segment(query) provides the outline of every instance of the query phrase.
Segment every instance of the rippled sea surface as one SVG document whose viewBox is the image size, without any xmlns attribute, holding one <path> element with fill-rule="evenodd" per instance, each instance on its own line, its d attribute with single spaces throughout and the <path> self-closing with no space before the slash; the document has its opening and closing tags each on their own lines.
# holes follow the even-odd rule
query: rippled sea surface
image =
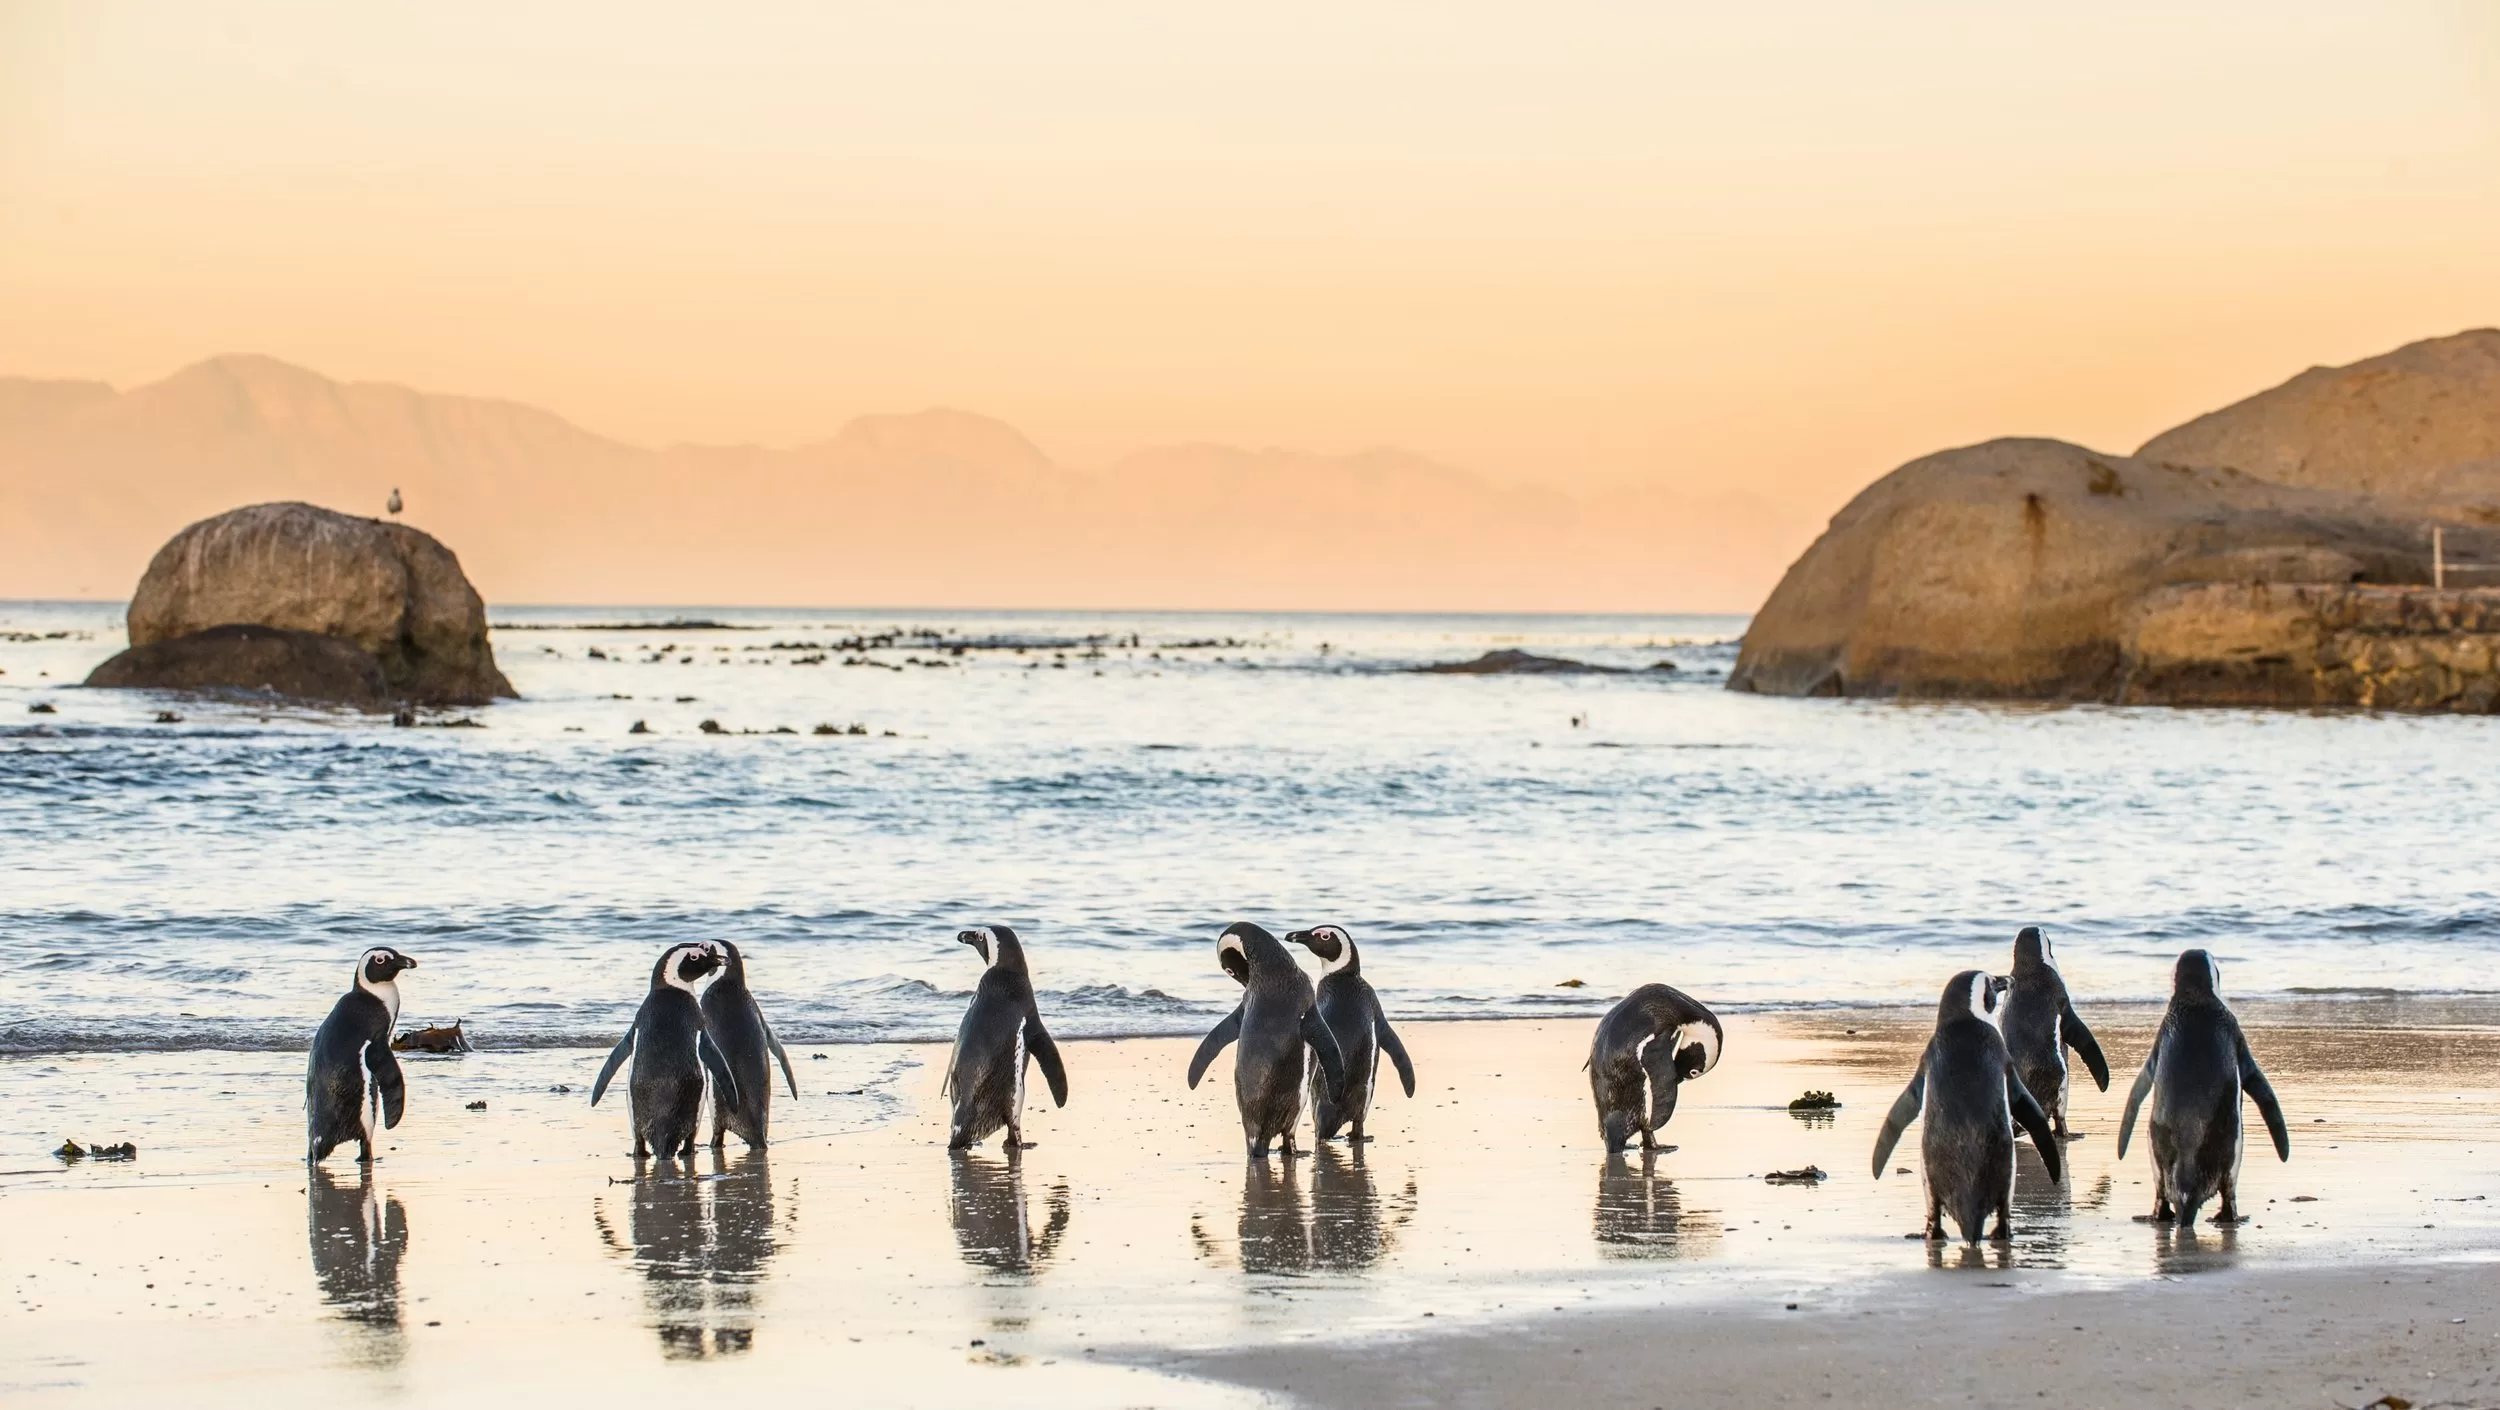
<svg viewBox="0 0 2500 1410">
<path fill-rule="evenodd" d="M 1723 692 L 1742 619 L 970 613 L 701 609 L 497 609 L 496 652 L 524 699 L 423 720 L 74 688 L 122 639 L 118 604 L 0 604 L 0 1050 L 299 1047 L 371 941 L 415 954 L 405 1018 L 465 1021 L 480 1047 L 604 1044 L 623 1029 L 660 947 L 679 938 L 735 938 L 784 1035 L 816 1042 L 948 1037 L 979 969 L 958 928 L 1006 922 L 1023 933 L 1052 1026 L 1065 1035 L 1195 1033 L 1232 1002 L 1211 942 L 1225 922 L 1347 925 L 1391 1011 L 1415 1017 L 1592 1014 L 1634 983 L 1665 980 L 1726 1008 L 1928 1002 L 1955 969 L 2003 965 L 2013 929 L 2043 923 L 2079 996 L 2158 999 L 2181 947 L 2215 950 L 2233 993 L 2477 993 L 2500 985 L 2500 720 L 1777 700 Z M 1511 647 L 1621 668 L 1619 675 L 1420 675 L 1409 668 Z"/>
</svg>

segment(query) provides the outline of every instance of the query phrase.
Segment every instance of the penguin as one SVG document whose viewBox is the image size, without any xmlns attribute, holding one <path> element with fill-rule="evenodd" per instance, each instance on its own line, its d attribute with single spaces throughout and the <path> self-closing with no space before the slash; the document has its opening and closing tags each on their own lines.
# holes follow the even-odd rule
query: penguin
<svg viewBox="0 0 2500 1410">
<path fill-rule="evenodd" d="M 1396 1069 L 1407 1097 L 1415 1095 L 1415 1080 L 1411 1061 L 1385 1016 L 1370 985 L 1361 975 L 1358 948 L 1341 926 L 1327 925 L 1289 932 L 1283 939 L 1309 948 L 1322 962 L 1322 976 L 1316 987 L 1316 1003 L 1321 1019 L 1336 1040 L 1346 1076 L 1342 1088 L 1327 1088 L 1318 1069 L 1309 1074 L 1315 1141 L 1330 1141 L 1350 1123 L 1350 1141 L 1360 1144 L 1371 1139 L 1363 1128 L 1375 1090 L 1380 1056 L 1385 1052 Z"/>
<path fill-rule="evenodd" d="M 1243 1001 L 1204 1038 L 1191 1061 L 1187 1081 L 1194 1090 L 1209 1064 L 1227 1046 L 1239 1041 L 1235 1072 L 1236 1096 L 1249 1157 L 1264 1160 L 1271 1142 L 1280 1138 L 1287 1159 L 1299 1155 L 1293 1132 L 1300 1115 L 1308 1060 L 1316 1055 L 1328 1091 L 1344 1091 L 1347 1069 L 1334 1035 L 1319 1013 L 1313 985 L 1275 936 L 1253 923 L 1241 922 L 1229 926 L 1218 939 L 1218 963 L 1244 987 Z"/>
<path fill-rule="evenodd" d="M 1586 1065 L 1603 1140 L 1609 1154 L 1623 1152 L 1637 1130 L 1643 1151 L 1658 1149 L 1655 1133 L 1666 1125 L 1675 1111 L 1680 1085 L 1713 1069 L 1724 1045 L 1721 1023 L 1707 1007 L 1671 986 L 1650 983 L 1628 993 L 1600 1020 Z"/>
<path fill-rule="evenodd" d="M 1951 1214 L 1967 1244 L 1977 1244 L 1988 1214 L 1995 1213 L 1991 1241 L 2008 1241 L 2015 1172 L 2014 1125 L 2028 1131 L 2052 1181 L 2062 1180 L 2062 1148 L 2044 1111 L 2018 1076 L 1997 1023 L 2008 980 L 1973 969 L 1954 975 L 1941 997 L 1936 1026 L 1914 1077 L 1889 1110 L 1873 1150 L 1872 1171 L 1878 1180 L 1908 1122 L 1923 1117 L 1922 1149 L 1927 1210 L 1924 1235 L 1930 1243 L 1944 1240 L 1943 1216 Z"/>
<path fill-rule="evenodd" d="M 404 1113 L 405 1081 L 390 1044 L 401 1005 L 396 976 L 417 966 L 415 960 L 385 945 L 366 949 L 358 962 L 352 987 L 338 999 L 312 1039 L 306 1088 L 307 1164 L 317 1164 L 349 1139 L 358 1142 L 360 1163 L 372 1163 L 376 1112 L 384 1129 L 395 1128 Z"/>
<path fill-rule="evenodd" d="M 942 1094 L 952 1098 L 949 1150 L 967 1150 L 1003 1127 L 1008 1131 L 1005 1148 L 1011 1152 L 1029 1146 L 1022 1138 L 1020 1123 L 1028 1058 L 1041 1069 L 1057 1107 L 1065 1107 L 1068 1082 L 1059 1050 L 1041 1021 L 1021 943 L 1011 927 L 994 925 L 960 931 L 957 942 L 975 947 L 988 964 L 960 1026 Z"/>
<path fill-rule="evenodd" d="M 2187 950 L 2174 967 L 2174 991 L 2151 1050 L 2125 1104 L 2117 1153 L 2124 1160 L 2139 1107 L 2149 1093 L 2152 1099 L 2150 1125 L 2156 1181 L 2153 1222 L 2192 1224 L 2205 1201 L 2219 1194 L 2218 1225 L 2238 1223 L 2237 1182 L 2246 1137 L 2240 1105 L 2243 1094 L 2255 1101 L 2280 1160 L 2289 1161 L 2288 1131 L 2276 1095 L 2254 1057 L 2232 1012 L 2219 996 L 2219 964 L 2203 949 Z"/>
<path fill-rule="evenodd" d="M 743 956 L 733 941 L 717 940 L 708 944 L 721 963 L 718 974 L 698 999 L 703 1029 L 733 1074 L 736 1084 L 734 1095 L 719 1084 L 713 1088 L 713 1149 L 724 1149 L 726 1133 L 735 1132 L 750 1149 L 765 1147 L 769 1115 L 771 1063 L 777 1058 L 794 1101 L 799 1094 L 786 1052 L 763 1016 L 746 982 Z"/>
<path fill-rule="evenodd" d="M 2108 1091 L 2108 1067 L 2095 1037 L 2074 1010 L 2053 956 L 2053 947 L 2039 927 L 2027 925 L 2015 938 L 2013 967 L 1998 1016 L 1999 1027 L 2019 1077 L 2036 1102 L 2048 1113 L 2058 1138 L 2074 1139 L 2066 1122 L 2070 1079 L 2065 1053 L 2069 1047 L 2082 1058 L 2099 1091 Z"/>
<path fill-rule="evenodd" d="M 701 1115 L 706 1073 L 738 1103 L 735 1076 L 704 1030 L 695 982 L 719 968 L 719 955 L 708 943 L 690 942 L 671 946 L 653 967 L 648 992 L 626 1034 L 612 1050 L 592 1086 L 591 1105 L 595 1107 L 630 1052 L 634 1060 L 629 1089 L 637 1162 L 655 1153 L 664 1160 L 691 1155 Z"/>
</svg>

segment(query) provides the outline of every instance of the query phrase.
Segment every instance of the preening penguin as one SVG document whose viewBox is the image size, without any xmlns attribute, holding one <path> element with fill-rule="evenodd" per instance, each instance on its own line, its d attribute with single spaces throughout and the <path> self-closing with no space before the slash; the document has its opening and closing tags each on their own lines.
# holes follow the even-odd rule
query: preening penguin
<svg viewBox="0 0 2500 1410">
<path fill-rule="evenodd" d="M 1966 1243 L 1976 1243 L 1988 1214 L 1995 1213 L 1991 1240 L 2008 1240 L 2015 1173 L 2014 1124 L 2028 1131 L 2052 1180 L 2062 1179 L 2062 1149 L 2047 1116 L 2019 1078 L 1996 1022 L 2008 980 L 1976 970 L 1957 973 L 1944 989 L 1935 1029 L 1914 1077 L 1889 1110 L 1875 1146 L 1871 1168 L 1878 1180 L 1908 1122 L 1923 1117 L 1922 1150 L 1927 1209 L 1925 1235 L 1931 1242 L 1944 1239 L 1943 1217 L 1951 1213 Z"/>
<path fill-rule="evenodd" d="M 1637 1130 L 1642 1150 L 1657 1149 L 1655 1135 L 1673 1116 L 1681 1084 L 1714 1068 L 1723 1047 L 1723 1029 L 1709 1008 L 1673 987 L 1651 983 L 1631 991 L 1604 1016 L 1597 1028 L 1586 1067 L 1603 1138 L 1609 1154 L 1624 1150 Z"/>
<path fill-rule="evenodd" d="M 718 968 L 721 956 L 707 943 L 682 943 L 668 948 L 654 966 L 647 994 L 629 1030 L 608 1056 L 592 1087 L 591 1104 L 596 1105 L 630 1052 L 633 1060 L 629 1091 L 637 1161 L 656 1152 L 663 1160 L 691 1155 L 701 1115 L 706 1073 L 737 1102 L 737 1082 L 722 1055 L 705 1033 L 695 983 Z"/>
<path fill-rule="evenodd" d="M 2219 966 L 2204 949 L 2184 951 L 2174 967 L 2174 992 L 2146 1062 L 2132 1088 L 2124 1110 L 2117 1152 L 2124 1159 L 2141 1102 L 2152 1096 L 2151 1131 L 2156 1180 L 2155 1221 L 2192 1224 L 2205 1200 L 2220 1195 L 2217 1223 L 2238 1223 L 2237 1184 L 2245 1140 L 2241 1103 L 2243 1093 L 2256 1103 L 2280 1160 L 2289 1161 L 2288 1132 L 2274 1091 L 2252 1054 L 2234 1015 L 2219 995 Z"/>
<path fill-rule="evenodd" d="M 359 1143 L 359 1161 L 371 1163 L 376 1112 L 385 1129 L 396 1127 L 404 1111 L 405 1082 L 390 1045 L 401 1002 L 395 978 L 417 962 L 386 945 L 365 950 L 358 963 L 352 987 L 337 1000 L 313 1039 L 308 1066 L 306 1097 L 308 1163 L 317 1163 L 349 1139 Z"/>
<path fill-rule="evenodd" d="M 1344 1069 L 1342 1086 L 1326 1086 L 1323 1070 L 1314 1070 L 1309 1077 L 1315 1139 L 1326 1142 L 1350 1124 L 1350 1139 L 1358 1144 L 1369 1140 L 1364 1124 L 1376 1087 L 1379 1058 L 1385 1051 L 1396 1069 L 1407 1097 L 1415 1095 L 1415 1080 L 1411 1062 L 1362 973 L 1356 944 L 1342 927 L 1327 925 L 1289 932 L 1283 939 L 1309 948 L 1322 962 L 1322 976 L 1316 987 L 1316 1007 L 1321 1019 L 1337 1042 Z"/>
<path fill-rule="evenodd" d="M 2070 1138 L 2066 1117 L 2070 1076 L 2065 1054 L 2068 1047 L 2081 1057 L 2098 1088 L 2105 1092 L 2110 1084 L 2107 1065 L 2095 1037 L 2074 1010 L 2047 938 L 2038 927 L 2024 927 L 2015 939 L 2013 968 L 1999 1014 L 1999 1027 L 2019 1077 L 2036 1102 L 2048 1112 L 2057 1137 Z"/>
<path fill-rule="evenodd" d="M 1297 1155 L 1293 1129 L 1300 1116 L 1307 1065 L 1315 1055 L 1327 1090 L 1343 1091 L 1347 1069 L 1335 1038 L 1319 1014 L 1313 985 L 1275 936 L 1253 923 L 1231 924 L 1218 939 L 1218 962 L 1245 988 L 1242 1002 L 1203 1039 L 1189 1067 L 1188 1082 L 1193 1089 L 1217 1053 L 1238 1041 L 1235 1077 L 1236 1095 L 1249 1156 L 1264 1159 L 1271 1141 L 1281 1138 L 1285 1155 Z"/>
<path fill-rule="evenodd" d="M 975 947 L 988 964 L 962 1021 L 942 1094 L 952 1097 L 949 1149 L 962 1150 L 978 1144 L 1003 1126 L 1008 1132 L 1006 1148 L 1012 1150 L 1025 1147 L 1020 1127 L 1027 1059 L 1040 1066 L 1056 1106 L 1065 1107 L 1067 1080 L 1060 1053 L 1041 1021 L 1021 943 L 1011 927 L 995 925 L 960 931 L 957 941 Z"/>
<path fill-rule="evenodd" d="M 735 1090 L 716 1084 L 712 1093 L 713 1149 L 722 1149 L 727 1132 L 734 1132 L 751 1148 L 765 1147 L 772 1095 L 771 1064 L 777 1058 L 794 1101 L 799 1094 L 787 1055 L 762 1014 L 748 986 L 743 955 L 732 941 L 716 940 L 708 944 L 720 961 L 720 970 L 698 999 L 703 1029 L 734 1076 Z"/>
</svg>

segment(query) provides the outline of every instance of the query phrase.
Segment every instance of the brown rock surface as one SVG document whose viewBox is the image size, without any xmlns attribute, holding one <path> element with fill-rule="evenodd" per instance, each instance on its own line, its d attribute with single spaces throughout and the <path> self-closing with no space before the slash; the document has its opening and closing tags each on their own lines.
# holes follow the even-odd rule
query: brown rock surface
<svg viewBox="0 0 2500 1410">
<path fill-rule="evenodd" d="M 339 638 L 371 654 L 394 697 L 435 703 L 476 702 L 515 693 L 493 661 L 482 601 L 447 548 L 416 529 L 296 503 L 273 503 L 241 508 L 186 527 L 156 553 L 128 609 L 129 636 L 134 650 L 239 622 Z"/>
<path fill-rule="evenodd" d="M 250 624 L 229 624 L 124 650 L 97 667 L 84 683 L 91 687 L 205 691 L 232 690 L 264 692 L 299 700 L 377 708 L 390 699 L 390 688 L 377 659 L 355 643 L 339 637 Z"/>
<path fill-rule="evenodd" d="M 2138 457 L 2109 456 L 2058 441 L 2011 439 L 1940 453 L 1903 466 L 1859 494 L 1787 573 L 1750 625 L 1728 686 L 1762 693 L 2469 710 L 2496 708 L 2487 592 L 2454 592 L 2491 584 L 2500 546 L 2500 333 L 2481 331 L 2412 346 L 2346 369 L 2320 369 L 2153 440 Z M 2450 592 L 2433 593 L 2429 522 L 2443 520 Z"/>
</svg>

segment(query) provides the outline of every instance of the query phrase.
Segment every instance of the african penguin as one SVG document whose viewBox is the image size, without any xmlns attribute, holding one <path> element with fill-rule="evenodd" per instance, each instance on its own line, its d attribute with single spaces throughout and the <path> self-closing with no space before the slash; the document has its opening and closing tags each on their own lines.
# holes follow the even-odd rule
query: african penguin
<svg viewBox="0 0 2500 1410">
<path fill-rule="evenodd" d="M 665 1160 L 691 1155 L 700 1119 L 707 1072 L 736 1105 L 737 1085 L 733 1074 L 705 1032 L 695 983 L 719 968 L 720 956 L 708 943 L 690 942 L 670 946 L 654 966 L 647 993 L 629 1029 L 609 1055 L 593 1086 L 590 1103 L 595 1107 L 629 1053 L 634 1057 L 629 1090 L 637 1162 L 655 1153 Z"/>
<path fill-rule="evenodd" d="M 2023 928 L 2015 939 L 2013 967 L 1997 1022 L 2019 1077 L 2036 1102 L 2049 1114 L 2057 1137 L 2071 1140 L 2067 1119 L 2070 1078 L 2065 1052 L 2069 1047 L 2082 1058 L 2097 1087 L 2105 1093 L 2109 1083 L 2108 1068 L 2095 1037 L 2074 1010 L 2047 938 L 2037 926 Z"/>
<path fill-rule="evenodd" d="M 1280 1138 L 1287 1158 L 1299 1155 L 1293 1135 L 1302 1105 L 1307 1066 L 1315 1055 L 1329 1090 L 1343 1091 L 1348 1071 L 1333 1033 L 1320 1016 L 1313 985 L 1275 936 L 1255 924 L 1243 922 L 1230 925 L 1218 938 L 1218 963 L 1244 987 L 1242 1002 L 1203 1039 L 1189 1067 L 1188 1081 L 1193 1090 L 1214 1057 L 1230 1044 L 1239 1043 L 1235 1072 L 1236 1096 L 1249 1157 L 1263 1160 L 1271 1142 Z"/>
<path fill-rule="evenodd" d="M 1633 1131 L 1640 1132 L 1642 1151 L 1658 1149 L 1658 1132 L 1675 1113 L 1676 1089 L 1718 1065 L 1720 1048 L 1727 1036 L 1719 1027 L 1719 1017 L 1685 991 L 1662 984 L 1645 984 L 1626 995 L 1597 1022 L 1597 1035 L 1589 1044 L 1589 1095 L 1597 1102 L 1597 1128 L 1610 1154 L 1631 1144 Z"/>
<path fill-rule="evenodd" d="M 713 1149 L 722 1149 L 728 1132 L 735 1132 L 749 1148 L 765 1147 L 771 1100 L 771 1063 L 777 1058 L 793 1099 L 799 1095 L 787 1056 L 748 987 L 743 956 L 733 941 L 717 940 L 708 943 L 722 966 L 699 999 L 702 1027 L 734 1076 L 735 1094 L 719 1084 L 713 1088 Z"/>
<path fill-rule="evenodd" d="M 2238 1223 L 2237 1184 L 2245 1138 L 2240 1101 L 2243 1093 L 2257 1104 L 2280 1160 L 2289 1161 L 2288 1132 L 2274 1091 L 2257 1063 L 2234 1016 L 2219 994 L 2219 966 L 2205 950 L 2192 949 L 2181 954 L 2174 968 L 2174 991 L 2148 1058 L 2132 1088 L 2124 1110 L 2117 1151 L 2124 1160 L 2139 1107 L 2149 1092 L 2153 1100 L 2150 1121 L 2156 1183 L 2154 1221 L 2193 1224 L 2202 1203 L 2218 1194 L 2221 1205 L 2215 1223 Z"/>
<path fill-rule="evenodd" d="M 313 1038 L 306 1079 L 307 1163 L 318 1163 L 347 1140 L 358 1142 L 360 1162 L 372 1162 L 376 1111 L 385 1129 L 396 1127 L 403 1113 L 405 1086 L 391 1043 L 401 1003 L 395 978 L 417 962 L 386 945 L 365 950 L 358 963 L 352 987 L 337 1000 Z"/>
<path fill-rule="evenodd" d="M 1068 1083 L 1059 1051 L 1041 1021 L 1024 953 L 1017 935 L 1009 926 L 994 925 L 959 931 L 957 942 L 975 947 L 987 965 L 961 1024 L 942 1094 L 952 1098 L 949 1150 L 966 1150 L 1005 1127 L 1007 1151 L 1026 1147 L 1020 1127 L 1027 1059 L 1040 1067 L 1057 1106 L 1065 1107 Z"/>
<path fill-rule="evenodd" d="M 1374 1094 L 1380 1056 L 1385 1052 L 1395 1066 L 1407 1097 L 1415 1095 L 1415 1080 L 1410 1060 L 1361 971 L 1356 943 L 1342 927 L 1326 925 L 1287 933 L 1284 940 L 1308 947 L 1322 961 L 1322 976 L 1315 989 L 1318 1014 L 1336 1040 L 1346 1074 L 1342 1088 L 1328 1087 L 1317 1069 L 1308 1078 L 1316 1141 L 1329 1141 L 1350 1124 L 1350 1141 L 1366 1143 L 1365 1120 Z"/>
<path fill-rule="evenodd" d="M 1997 1023 L 2008 980 L 1972 969 L 1955 975 L 1943 992 L 1935 1028 L 1914 1077 L 1886 1115 L 1873 1153 L 1872 1170 L 1878 1180 L 1908 1122 L 1923 1117 L 1922 1148 L 1926 1211 L 1925 1237 L 1932 1242 L 1944 1239 L 1943 1218 L 1950 1213 L 1967 1244 L 1975 1244 L 1991 1211 L 1995 1217 L 1991 1240 L 2008 1240 L 2015 1173 L 2014 1124 L 2028 1132 L 2052 1180 L 2062 1179 L 2062 1150 L 2046 1114 L 2018 1077 Z"/>
</svg>

